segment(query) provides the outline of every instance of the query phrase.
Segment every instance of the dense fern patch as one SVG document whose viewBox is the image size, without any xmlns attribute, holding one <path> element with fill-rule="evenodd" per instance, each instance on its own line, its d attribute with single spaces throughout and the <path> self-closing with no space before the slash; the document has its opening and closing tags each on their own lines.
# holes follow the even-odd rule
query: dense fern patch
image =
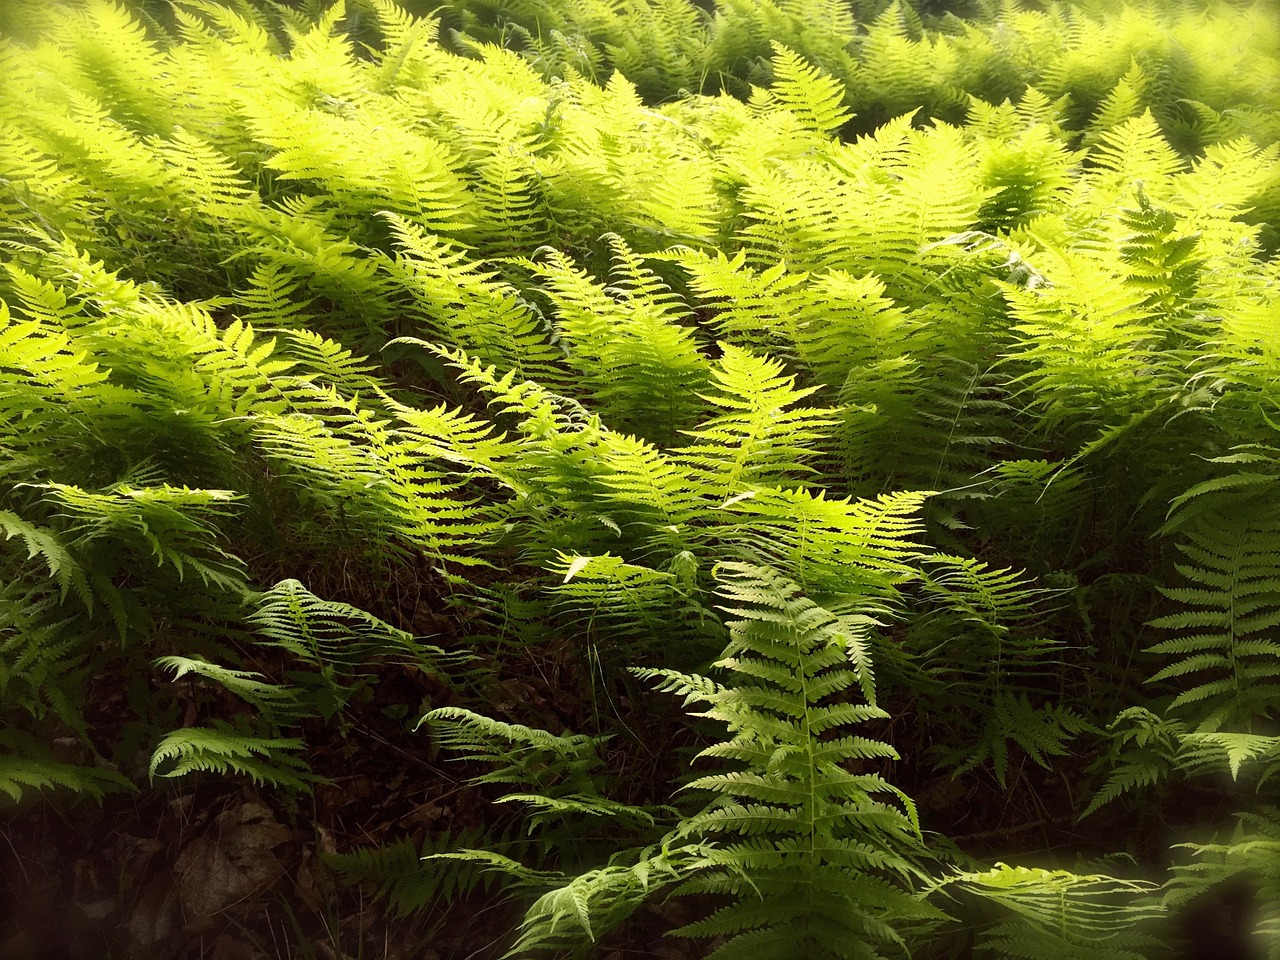
<svg viewBox="0 0 1280 960">
<path fill-rule="evenodd" d="M 100 956 L 382 956 L 1161 957 L 1205 955 L 1197 931 L 1225 915 L 1242 949 L 1280 958 L 1280 505 L 1279 26 L 1265 3 L 1094 2 L 813 0 L 460 0 L 429 13 L 392 0 L 7 1 L 0 11 L 0 801 L 6 804 L 13 909 L 0 954 L 44 957 L 40 939 Z"/>
</svg>

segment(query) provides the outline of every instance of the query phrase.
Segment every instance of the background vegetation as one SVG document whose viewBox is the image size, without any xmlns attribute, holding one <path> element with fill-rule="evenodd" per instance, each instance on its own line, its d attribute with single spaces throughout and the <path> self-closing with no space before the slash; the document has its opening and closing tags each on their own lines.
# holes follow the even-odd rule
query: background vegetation
<svg viewBox="0 0 1280 960">
<path fill-rule="evenodd" d="M 1265 3 L 802 0 L 460 0 L 430 13 L 384 1 L 8 2 L 0 6 L 0 746 L 10 910 L 0 952 L 13 957 L 572 957 L 1280 957 L 1280 233 L 1280 24 Z"/>
</svg>

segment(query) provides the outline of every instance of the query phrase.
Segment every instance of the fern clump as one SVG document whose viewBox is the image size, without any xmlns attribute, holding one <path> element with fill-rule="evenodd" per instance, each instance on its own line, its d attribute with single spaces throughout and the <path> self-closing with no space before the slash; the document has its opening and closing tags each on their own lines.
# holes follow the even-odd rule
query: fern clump
<svg viewBox="0 0 1280 960">
<path fill-rule="evenodd" d="M 175 837 L 237 790 L 276 796 L 280 816 L 315 817 L 317 857 L 297 866 L 300 936 L 379 926 L 317 920 L 322 860 L 389 910 L 452 932 L 436 952 L 654 953 L 648 932 L 673 926 L 711 956 L 1158 956 L 1197 899 L 1248 888 L 1266 950 L 1275 941 L 1272 791 L 1280 758 L 1276 383 L 1280 383 L 1276 23 L 1261 2 L 909 0 L 456 0 L 425 16 L 396 0 L 175 0 L 171 3 L 9 0 L 0 14 L 0 799 L 33 811 L 82 796 L 125 810 L 115 791 L 180 791 L 196 809 Z M 26 857 L 20 863 L 75 863 L 65 900 L 86 903 L 96 855 Z M 112 893 L 123 930 L 163 930 Z M 245 938 L 273 920 L 245 903 Z M 177 935 L 142 952 L 182 952 Z"/>
</svg>

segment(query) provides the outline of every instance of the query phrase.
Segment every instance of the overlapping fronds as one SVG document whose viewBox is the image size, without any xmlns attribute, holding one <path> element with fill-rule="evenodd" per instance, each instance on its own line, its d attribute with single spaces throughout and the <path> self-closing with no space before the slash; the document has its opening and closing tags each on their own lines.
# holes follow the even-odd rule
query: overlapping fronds
<svg viewBox="0 0 1280 960">
<path fill-rule="evenodd" d="M 378 816 L 423 788 L 432 805 L 405 840 L 334 857 L 337 872 L 408 913 L 485 893 L 533 897 L 506 942 L 518 954 L 627 950 L 627 919 L 663 891 L 679 898 L 676 924 L 717 958 L 984 953 L 1023 957 L 1139 957 L 1171 928 L 1157 910 L 1159 824 L 1199 809 L 1238 814 L 1237 834 L 1190 850 L 1165 890 L 1170 911 L 1231 884 L 1252 888 L 1265 947 L 1275 953 L 1274 813 L 1263 803 L 1280 769 L 1280 546 L 1277 424 L 1280 27 L 1259 2 L 974 0 L 458 0 L 422 17 L 397 0 L 174 0 L 173 4 L 7 0 L 0 15 L 0 793 L 17 803 L 122 790 L 147 773 L 185 791 L 226 776 L 288 794 L 381 753 L 421 713 L 431 734 L 404 747 L 431 783 L 389 786 Z M 1117 880 L 1108 866 L 983 866 L 1029 842 L 1057 858 L 1072 844 L 1109 845 L 1120 830 L 1149 881 Z M 465 786 L 440 773 L 435 748 L 461 758 Z M 1122 807 L 1166 801 L 1160 816 L 1124 818 Z M 686 719 L 653 686 L 694 707 Z M 404 832 L 369 823 L 370 842 Z"/>
</svg>

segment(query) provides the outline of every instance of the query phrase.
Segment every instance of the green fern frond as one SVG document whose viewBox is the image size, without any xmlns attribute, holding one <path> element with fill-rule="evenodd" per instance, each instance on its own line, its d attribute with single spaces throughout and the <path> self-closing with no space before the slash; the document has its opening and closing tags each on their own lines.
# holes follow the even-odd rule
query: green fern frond
<svg viewBox="0 0 1280 960">
<path fill-rule="evenodd" d="M 1259 778 L 1259 785 L 1280 771 L 1280 737 L 1243 733 L 1222 732 L 1186 733 L 1182 738 L 1183 753 L 1180 759 L 1181 766 L 1188 769 L 1221 768 L 1221 762 L 1225 759 L 1232 778 L 1238 780 L 1243 766 L 1247 763 L 1261 762 L 1269 764 L 1262 772 Z"/>
<path fill-rule="evenodd" d="M 823 136 L 834 136 L 852 117 L 852 113 L 844 107 L 845 91 L 839 81 L 824 75 L 811 64 L 807 63 L 794 51 L 780 43 L 773 42 L 774 56 L 772 62 L 773 82 L 769 89 L 782 105 L 797 116 L 804 126 Z"/>
<path fill-rule="evenodd" d="M 376 366 L 338 343 L 308 329 L 290 329 L 275 332 L 278 345 L 278 354 L 296 365 L 295 369 L 305 370 L 305 377 L 308 382 L 348 394 L 362 394 L 367 397 L 376 396 L 386 388 L 386 382 L 374 373 Z M 295 401 L 300 407 L 304 403 L 299 396 Z"/>
<path fill-rule="evenodd" d="M 9 511 L 0 511 L 0 529 L 6 541 L 17 536 L 26 546 L 28 560 L 38 557 L 43 561 L 51 577 L 57 582 L 61 598 L 65 599 L 71 592 L 88 607 L 92 608 L 92 596 L 85 573 L 69 552 L 55 531 L 36 526 Z"/>
<path fill-rule="evenodd" d="M 1002 863 L 987 871 L 962 873 L 941 882 L 942 890 L 951 885 L 998 905 L 1013 916 L 982 931 L 978 947 L 1002 957 L 1031 959 L 1050 956 L 1073 956 L 1120 960 L 1140 960 L 1156 940 L 1143 928 L 1164 917 L 1164 910 L 1155 896 L 1158 887 L 1153 883 L 1059 870 L 1010 866 Z"/>
<path fill-rule="evenodd" d="M 584 944 L 593 942 L 620 924 L 646 900 L 678 880 L 697 862 L 701 849 L 694 844 L 680 847 L 659 849 L 647 848 L 608 865 L 588 871 L 544 894 L 528 909 L 521 925 L 520 935 L 507 956 L 527 955 L 548 950 L 579 952 Z"/>
<path fill-rule="evenodd" d="M 1181 859 L 1174 866 L 1174 877 L 1167 887 L 1164 901 L 1167 909 L 1176 909 L 1221 884 L 1243 881 L 1253 894 L 1257 907 L 1253 917 L 1253 941 L 1269 960 L 1280 957 L 1280 865 L 1280 810 L 1267 806 L 1240 816 L 1234 829 L 1218 842 L 1192 842 L 1176 844 L 1175 849 L 1188 851 L 1194 860 Z"/>
<path fill-rule="evenodd" d="M 602 284 L 555 250 L 545 250 L 540 261 L 523 261 L 523 265 L 543 282 L 543 291 L 555 308 L 555 332 L 574 378 L 611 428 L 664 444 L 674 439 L 682 425 L 691 424 L 702 411 L 696 395 L 705 387 L 710 371 L 689 329 L 681 323 L 688 318 L 688 308 L 618 235 L 606 237 L 613 256 L 612 284 Z"/>
<path fill-rule="evenodd" d="M 90 737 L 78 697 L 90 675 L 96 651 L 86 642 L 86 635 L 97 640 L 97 635 L 87 629 L 83 619 L 67 616 L 54 596 L 24 589 L 19 585 L 8 586 L 0 595 L 0 694 L 4 695 L 6 707 L 37 721 L 54 716 L 86 742 Z"/>
<path fill-rule="evenodd" d="M 674 626 L 687 616 L 696 616 L 703 611 L 694 599 L 685 593 L 691 588 L 692 571 L 688 567 L 697 564 L 690 553 L 682 555 L 684 579 L 671 570 L 663 571 L 625 562 L 616 556 L 572 557 L 561 553 L 549 572 L 562 575 L 562 582 L 553 587 L 556 612 L 596 634 L 609 636 L 611 646 L 614 638 L 637 635 L 650 637 L 655 641 L 668 641 Z"/>
<path fill-rule="evenodd" d="M 191 673 L 208 679 L 238 696 L 256 708 L 265 716 L 273 718 L 297 706 L 297 692 L 286 686 L 265 682 L 259 672 L 232 669 L 213 663 L 202 657 L 189 657 L 172 655 L 159 658 L 154 662 L 157 667 L 172 672 L 174 682 Z"/>
<path fill-rule="evenodd" d="M 698 442 L 674 452 L 701 476 L 708 489 L 729 498 L 762 485 L 799 483 L 814 470 L 805 461 L 813 456 L 835 422 L 831 408 L 795 407 L 817 388 L 796 388 L 794 376 L 786 377 L 782 364 L 728 344 L 712 374 L 716 392 L 706 398 L 725 413 L 685 433 Z"/>
<path fill-rule="evenodd" d="M 1081 814 L 1082 819 L 1127 792 L 1163 782 L 1178 765 L 1187 730 L 1185 723 L 1159 716 L 1144 707 L 1131 707 L 1122 711 L 1108 727 L 1109 735 L 1106 762 L 1111 768 L 1107 780 Z"/>
<path fill-rule="evenodd" d="M 717 536 L 748 555 L 790 572 L 808 590 L 819 596 L 841 598 L 854 590 L 873 613 L 885 612 L 897 603 L 901 585 L 918 578 L 916 559 L 921 551 L 915 539 L 921 531 L 919 511 L 928 494 L 910 491 L 861 500 L 828 498 L 823 490 L 815 494 L 804 490 L 775 488 L 753 491 L 731 498 L 719 507 L 725 514 L 716 530 Z"/>
<path fill-rule="evenodd" d="M 306 663 L 331 670 L 352 670 L 381 658 L 411 664 L 427 672 L 438 673 L 445 662 L 459 658 L 446 655 L 440 648 L 419 642 L 411 633 L 394 627 L 366 611 L 352 605 L 317 597 L 296 580 L 285 579 L 257 597 L 254 608 L 245 618 L 247 624 L 268 644 L 287 651 Z"/>
<path fill-rule="evenodd" d="M 384 269 L 411 298 L 409 314 L 425 326 L 433 339 L 446 346 L 463 349 L 481 361 L 498 365 L 503 371 L 516 370 L 519 375 L 541 379 L 555 376 L 555 365 L 562 355 L 550 342 L 540 317 L 512 286 L 496 279 L 497 273 L 469 260 L 460 248 L 426 232 L 423 228 L 400 217 L 385 214 L 401 252 L 395 260 L 385 262 Z"/>
<path fill-rule="evenodd" d="M 170 486 L 135 486 L 125 481 L 101 491 L 91 491 L 74 485 L 55 483 L 40 485 L 69 521 L 71 534 L 79 547 L 85 549 L 102 540 L 131 544 L 139 557 L 149 557 L 157 568 L 171 568 L 181 582 L 191 572 L 206 586 L 235 591 L 243 588 L 242 561 L 214 544 L 217 521 L 226 515 L 229 506 L 239 499 L 239 495 L 227 490 L 195 490 Z"/>
<path fill-rule="evenodd" d="M 1139 116 L 1147 107 L 1147 93 L 1150 82 L 1136 58 L 1128 70 L 1099 106 L 1091 120 L 1082 140 L 1082 144 L 1088 147 L 1100 142 L 1107 133 L 1124 121 Z"/>
<path fill-rule="evenodd" d="M 408 838 L 378 846 L 356 848 L 343 853 L 323 854 L 323 862 L 335 871 L 345 884 L 358 884 L 370 891 L 375 901 L 385 901 L 395 915 L 402 918 L 415 914 L 439 900 L 448 901 L 464 897 L 476 890 L 492 887 L 494 878 L 477 863 L 459 859 L 449 859 L 439 855 L 475 846 L 491 839 L 482 828 L 466 828 L 426 837 L 419 845 Z"/>
<path fill-rule="evenodd" d="M 676 0 L 630 0 L 622 5 L 623 15 L 629 21 L 624 29 L 613 34 L 618 40 L 603 44 L 616 70 L 636 84 L 638 90 L 650 101 L 661 101 L 677 91 L 696 92 L 704 81 L 707 13 L 695 5 Z"/>
<path fill-rule="evenodd" d="M 552 797 L 576 794 L 596 794 L 592 775 L 603 763 L 596 752 L 606 739 L 579 734 L 556 735 L 522 725 L 502 722 L 460 707 L 443 707 L 430 712 L 421 719 L 432 733 L 439 747 L 460 753 L 459 759 L 487 763 L 494 768 L 476 778 L 478 782 L 535 787 L 541 795 Z"/>
<path fill-rule="evenodd" d="M 1094 178 L 1100 183 L 1111 184 L 1122 189 L 1135 183 L 1154 184 L 1167 180 L 1184 169 L 1184 162 L 1162 137 L 1160 129 L 1149 109 L 1139 116 L 1125 121 L 1100 136 L 1096 147 L 1089 156 L 1099 169 Z"/>
<path fill-rule="evenodd" d="M 305 792 L 322 779 L 311 773 L 306 761 L 288 752 L 305 749 L 304 741 L 296 738 L 274 738 L 249 735 L 225 723 L 215 721 L 212 726 L 184 728 L 165 735 L 152 754 L 149 766 L 150 776 L 177 777 L 196 772 L 245 775 L 256 783 Z"/>
<path fill-rule="evenodd" d="M 316 395 L 308 413 L 258 417 L 254 424 L 254 439 L 260 450 L 300 487 L 300 495 L 329 514 L 340 527 L 373 534 L 373 542 L 392 552 L 403 549 L 397 544 L 410 543 L 457 564 L 480 563 L 482 559 L 466 554 L 461 548 L 489 537 L 494 527 L 465 496 L 466 477 L 460 477 L 421 452 L 421 443 L 356 398 L 347 398 L 330 389 Z"/>
<path fill-rule="evenodd" d="M 900 942 L 892 924 L 939 916 L 903 889 L 918 872 L 912 860 L 919 829 L 911 800 L 876 774 L 850 772 L 866 759 L 897 757 L 891 746 L 867 737 L 832 734 L 886 714 L 874 706 L 842 699 L 855 685 L 870 691 L 869 662 L 852 663 L 839 619 L 804 596 L 796 583 L 765 568 L 726 562 L 718 572 L 728 604 L 730 642 L 717 666 L 737 684 L 723 686 L 666 671 L 636 670 L 638 674 L 709 708 L 697 715 L 723 722 L 733 737 L 702 752 L 703 757 L 729 759 L 741 767 L 696 779 L 687 787 L 713 794 L 708 808 L 680 824 L 676 837 L 706 837 L 710 849 L 701 865 L 682 882 L 676 893 L 732 893 L 732 903 L 675 932 L 688 936 L 726 938 L 713 957 L 764 956 L 877 956 L 880 944 Z M 859 949 L 850 952 L 850 934 Z"/>
<path fill-rule="evenodd" d="M 132 782 L 115 771 L 89 766 L 79 766 L 59 761 L 45 755 L 47 748 L 32 739 L 13 735 L 15 731 L 5 731 L 0 736 L 0 743 L 6 750 L 0 754 L 0 791 L 10 797 L 15 804 L 34 793 L 39 794 L 55 788 L 62 788 L 100 800 L 108 793 L 134 789 Z"/>
<path fill-rule="evenodd" d="M 254 101 L 249 125 L 256 139 L 273 151 L 263 163 L 281 180 L 313 184 L 327 196 L 341 199 L 343 209 L 353 214 L 390 210 L 445 233 L 458 232 L 470 225 L 471 216 L 467 196 L 456 171 L 457 161 L 441 143 L 396 122 L 371 102 L 342 116 L 316 109 L 289 109 L 278 101 Z M 375 163 L 361 145 L 376 139 L 380 144 Z"/>
<path fill-rule="evenodd" d="M 1069 741 L 1084 732 L 1096 732 L 1096 728 L 1077 710 L 1061 704 L 1034 705 L 1027 695 L 1000 691 L 995 696 L 988 718 L 987 726 L 978 742 L 965 748 L 968 758 L 958 766 L 958 771 L 963 772 L 989 759 L 997 779 L 1002 786 L 1006 785 L 1009 765 L 1008 744 L 1017 744 L 1026 756 L 1043 769 L 1051 769 L 1049 757 L 1069 755 Z"/>
<path fill-rule="evenodd" d="M 1280 645 L 1270 639 L 1270 631 L 1280 620 L 1280 586 L 1275 575 L 1280 531 L 1266 510 L 1255 510 L 1236 508 L 1240 514 L 1229 518 L 1215 513 L 1187 526 L 1177 546 L 1186 560 L 1176 566 L 1189 585 L 1162 590 L 1166 596 L 1182 606 L 1181 612 L 1168 614 L 1151 622 L 1156 628 L 1179 631 L 1179 636 L 1150 646 L 1146 652 L 1164 656 L 1171 661 L 1150 678 L 1153 683 L 1177 679 L 1180 687 L 1169 708 L 1193 720 L 1198 733 L 1215 733 L 1226 727 L 1251 724 L 1275 713 L 1280 677 Z"/>
<path fill-rule="evenodd" d="M 1147 292 L 1128 282 L 1123 271 L 1081 252 L 1054 249 L 1041 252 L 1032 260 L 1051 283 L 1024 288 L 1001 285 L 1016 322 L 1017 344 L 1009 353 L 1010 359 L 1021 370 L 1013 383 L 1027 385 L 1048 426 L 1099 422 L 1089 410 L 1105 411 L 1105 425 L 1116 424 L 1151 406 L 1151 395 L 1159 388 L 1162 372 L 1155 350 L 1161 336 L 1154 312 L 1146 307 Z"/>
<path fill-rule="evenodd" d="M 244 238 L 246 252 L 273 266 L 284 279 L 301 281 L 296 290 L 298 299 L 319 298 L 331 305 L 322 318 L 326 330 L 366 336 L 372 328 L 380 331 L 397 311 L 391 298 L 391 287 L 379 269 L 378 260 L 368 257 L 349 235 L 334 224 L 333 214 L 326 214 L 316 197 L 281 198 L 274 206 L 252 207 L 245 210 L 233 226 Z"/>
<path fill-rule="evenodd" d="M 258 265 L 248 279 L 247 286 L 237 292 L 235 299 L 240 317 L 246 324 L 294 330 L 305 327 L 313 320 L 314 312 L 311 308 L 316 299 L 301 293 L 304 280 L 277 261 L 269 260 Z"/>
</svg>

